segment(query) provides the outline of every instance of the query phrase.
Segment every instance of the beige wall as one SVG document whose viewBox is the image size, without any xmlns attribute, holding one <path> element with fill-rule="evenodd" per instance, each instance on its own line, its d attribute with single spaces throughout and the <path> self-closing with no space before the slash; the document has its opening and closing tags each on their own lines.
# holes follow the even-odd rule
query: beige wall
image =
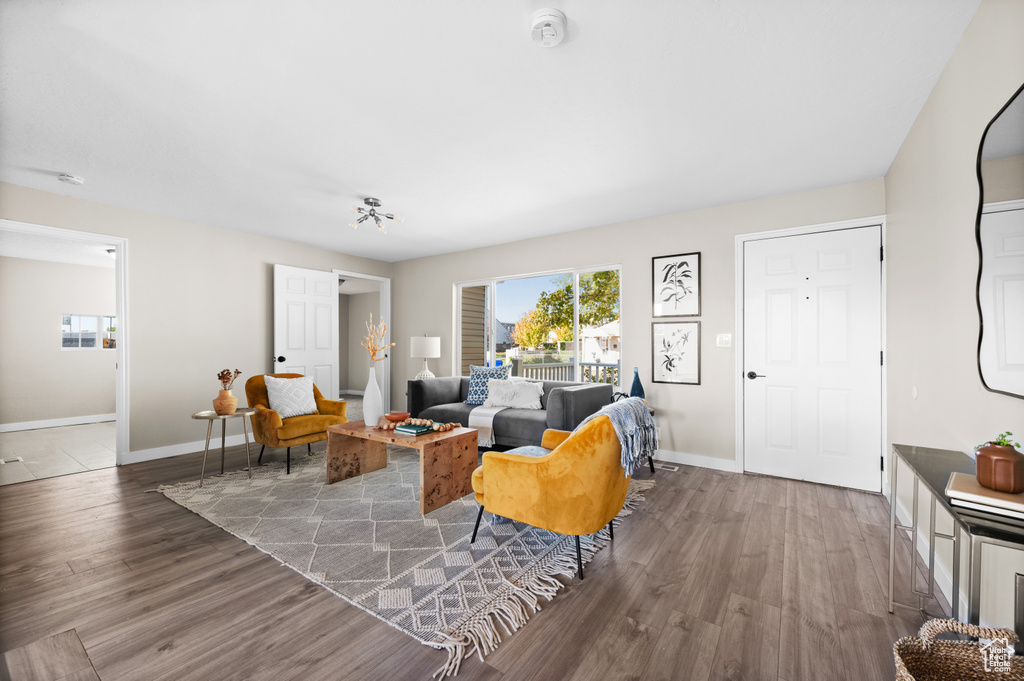
<svg viewBox="0 0 1024 681">
<path fill-rule="evenodd" d="M 375 326 L 380 320 L 380 293 L 365 293 L 348 296 L 349 300 L 348 379 L 348 389 L 360 392 L 365 390 L 369 375 L 369 353 L 362 345 L 366 335 L 366 323 L 370 321 L 372 313 Z M 387 350 L 389 357 L 394 357 L 394 348 Z M 379 384 L 381 378 L 379 369 L 376 377 Z M 398 337 L 392 332 L 392 340 Z"/>
<path fill-rule="evenodd" d="M 0 218 L 128 238 L 129 339 L 127 345 L 130 376 L 130 447 L 133 452 L 200 440 L 206 435 L 204 425 L 189 418 L 192 412 L 210 408 L 219 387 L 215 374 L 224 367 L 243 371 L 234 391 L 244 405 L 244 379 L 268 371 L 272 352 L 272 265 L 276 263 L 327 271 L 333 268 L 389 277 L 391 264 L 281 241 L 72 198 L 0 182 Z"/>
<path fill-rule="evenodd" d="M 1024 155 L 982 162 L 982 174 L 984 185 L 984 202 L 989 203 L 1013 200 L 1024 199 Z"/>
<path fill-rule="evenodd" d="M 976 174 L 978 147 L 982 134 L 991 119 L 1024 82 L 1024 3 L 1005 0 L 984 0 L 886 175 L 888 323 L 888 434 L 892 442 L 969 451 L 978 443 L 1007 429 L 1024 434 L 1024 401 L 989 392 L 982 386 L 977 369 L 978 317 L 976 304 L 977 254 L 975 227 L 979 196 Z M 1014 198 L 1003 191 L 1002 198 Z"/>
<path fill-rule="evenodd" d="M 452 316 L 453 284 L 457 282 L 589 266 L 621 264 L 621 289 L 623 366 L 629 375 L 633 366 L 639 366 L 648 399 L 656 409 L 663 449 L 730 460 L 735 457 L 735 348 L 715 348 L 715 333 L 735 333 L 735 235 L 879 215 L 884 212 L 883 182 L 879 180 L 600 227 L 448 255 L 395 263 L 393 313 L 397 339 L 423 333 L 442 337 L 442 357 L 437 361 L 438 375 L 449 375 L 452 370 L 453 321 Z M 651 384 L 651 257 L 691 251 L 702 251 L 702 386 Z M 393 409 L 405 404 L 406 382 L 422 368 L 399 350 L 393 365 Z"/>
<path fill-rule="evenodd" d="M 111 269 L 0 256 L 0 359 L 0 423 L 5 424 L 93 415 L 110 414 L 115 411 L 115 373 L 116 354 L 114 350 L 61 350 L 61 314 L 115 315 L 115 272 Z"/>
<path fill-rule="evenodd" d="M 1014 0 L 984 0 L 946 67 L 885 178 L 888 223 L 887 252 L 888 433 L 889 441 L 970 452 L 973 446 L 1007 429 L 1024 435 L 1024 400 L 988 392 L 981 383 L 977 369 L 978 317 L 975 294 L 978 262 L 975 227 L 979 196 L 976 174 L 978 146 L 986 125 L 1024 81 L 1024 3 Z M 1013 626 L 1013 574 L 1024 571 L 1024 555 L 997 548 L 987 552 L 982 577 L 981 621 L 983 625 Z M 952 563 L 949 542 L 937 542 L 937 559 L 940 582 L 948 581 Z M 986 201 L 1019 198 L 1020 190 L 1003 186 L 986 191 Z M 911 508 L 911 486 L 900 484 L 900 501 L 907 510 Z M 942 512 L 937 521 L 940 531 L 950 532 L 951 524 Z M 922 505 L 923 518 L 927 526 L 927 509 Z"/>
<path fill-rule="evenodd" d="M 339 391 L 344 391 L 348 388 L 349 382 L 349 367 L 350 363 L 349 356 L 349 331 L 350 327 L 349 316 L 349 295 L 339 294 L 339 382 L 338 380 Z M 332 400 L 338 397 L 333 395 Z"/>
</svg>

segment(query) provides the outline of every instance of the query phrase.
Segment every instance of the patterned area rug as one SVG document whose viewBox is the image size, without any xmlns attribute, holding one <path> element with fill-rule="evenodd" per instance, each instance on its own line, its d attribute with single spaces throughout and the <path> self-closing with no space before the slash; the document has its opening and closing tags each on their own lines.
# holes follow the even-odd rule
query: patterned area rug
<svg viewBox="0 0 1024 681">
<path fill-rule="evenodd" d="M 475 543 L 469 544 L 478 508 L 472 494 L 423 516 L 419 512 L 419 461 L 415 450 L 389 445 L 387 468 L 326 486 L 325 453 L 293 457 L 292 473 L 285 476 L 283 463 L 276 462 L 254 469 L 251 481 L 244 470 L 206 479 L 203 489 L 193 482 L 160 488 L 163 494 L 424 644 L 448 651 L 448 660 L 437 673 L 456 674 L 462 659 L 476 651 L 481 658 L 524 624 L 542 599 L 550 600 L 564 584 L 556 576 L 572 577 L 576 572 L 575 539 L 510 521 L 490 524 L 486 513 Z M 581 540 L 584 563 L 608 542 L 607 529 Z M 621 516 L 627 515 L 654 481 L 633 481 Z"/>
</svg>

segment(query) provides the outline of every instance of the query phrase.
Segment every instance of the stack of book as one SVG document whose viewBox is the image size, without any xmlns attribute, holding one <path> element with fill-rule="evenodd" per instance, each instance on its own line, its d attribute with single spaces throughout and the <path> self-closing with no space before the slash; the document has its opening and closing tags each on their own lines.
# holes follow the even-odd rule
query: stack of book
<svg viewBox="0 0 1024 681">
<path fill-rule="evenodd" d="M 968 520 L 997 528 L 1001 525 L 1012 527 L 1018 531 L 1024 527 L 1024 494 L 1010 494 L 996 491 L 981 486 L 974 475 L 967 473 L 953 472 L 947 484 L 946 492 L 951 504 L 959 514 Z"/>
<path fill-rule="evenodd" d="M 406 434 L 415 436 L 430 432 L 433 432 L 432 426 L 408 424 L 404 424 L 398 426 L 394 429 L 396 433 Z"/>
</svg>

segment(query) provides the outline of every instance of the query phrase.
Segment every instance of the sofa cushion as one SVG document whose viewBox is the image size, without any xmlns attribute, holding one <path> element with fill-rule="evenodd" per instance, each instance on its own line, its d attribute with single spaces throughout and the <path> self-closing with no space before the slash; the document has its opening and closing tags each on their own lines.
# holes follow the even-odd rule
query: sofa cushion
<svg viewBox="0 0 1024 681">
<path fill-rule="evenodd" d="M 510 365 L 505 365 L 498 367 L 484 367 L 471 365 L 468 394 L 464 402 L 473 405 L 481 405 L 486 401 L 488 390 L 488 380 L 494 378 L 504 380 L 508 379 L 510 369 Z"/>
<path fill-rule="evenodd" d="M 469 414 L 475 406 L 459 402 L 446 404 L 436 405 L 423 410 L 416 418 L 430 419 L 436 422 L 443 423 L 458 423 L 464 426 L 468 426 Z"/>
<path fill-rule="evenodd" d="M 267 375 L 265 380 L 270 408 L 277 412 L 283 420 L 297 415 L 317 414 L 317 407 L 313 390 L 313 382 L 311 377 L 279 378 Z"/>
<path fill-rule="evenodd" d="M 505 409 L 495 414 L 493 421 L 494 442 L 509 446 L 516 446 L 535 445 L 540 442 L 547 427 L 547 413 L 543 410 L 515 409 Z"/>
<path fill-rule="evenodd" d="M 279 440 L 289 440 L 319 433 L 326 433 L 327 426 L 343 424 L 348 421 L 342 416 L 314 414 L 291 417 L 283 420 L 282 425 L 278 428 L 277 435 Z"/>
</svg>

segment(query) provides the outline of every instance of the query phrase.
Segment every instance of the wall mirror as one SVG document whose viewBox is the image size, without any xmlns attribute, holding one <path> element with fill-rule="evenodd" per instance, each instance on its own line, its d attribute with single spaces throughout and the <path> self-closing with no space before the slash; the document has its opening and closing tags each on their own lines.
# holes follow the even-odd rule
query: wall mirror
<svg viewBox="0 0 1024 681">
<path fill-rule="evenodd" d="M 977 298 L 980 320 L 978 364 L 982 382 L 988 390 L 1024 399 L 1024 93 L 1023 85 L 992 120 L 983 135 L 979 151 L 977 169 L 980 187 L 980 198 L 976 232 L 979 255 Z"/>
</svg>

